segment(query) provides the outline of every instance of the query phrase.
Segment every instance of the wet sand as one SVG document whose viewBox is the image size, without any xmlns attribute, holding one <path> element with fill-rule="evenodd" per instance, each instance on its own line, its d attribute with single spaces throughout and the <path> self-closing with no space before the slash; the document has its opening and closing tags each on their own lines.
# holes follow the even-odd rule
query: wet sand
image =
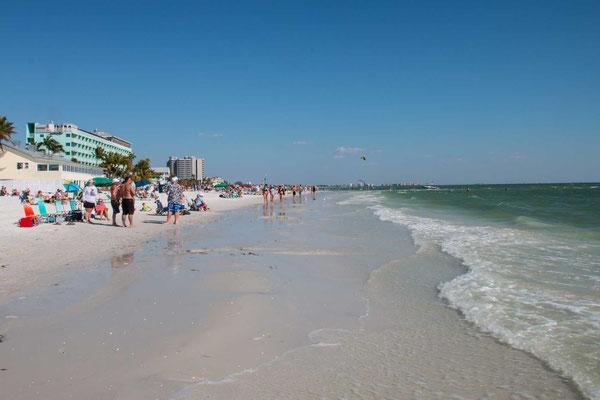
<svg viewBox="0 0 600 400">
<path fill-rule="evenodd" d="M 100 266 L 85 266 L 62 273 L 57 285 L 40 288 L 12 297 L 0 306 L 0 334 L 6 338 L 0 345 L 0 383 L 4 397 L 12 399 L 143 399 L 272 398 L 383 399 L 414 398 L 524 398 L 567 399 L 580 397 L 572 384 L 544 366 L 538 359 L 502 344 L 467 323 L 437 296 L 437 285 L 465 272 L 463 268 L 435 249 L 417 254 L 409 234 L 401 227 L 381 222 L 367 210 L 339 206 L 335 194 L 325 194 L 299 205 L 285 204 L 228 212 L 219 220 L 206 225 L 173 228 L 163 237 L 134 252 L 119 255 Z M 298 217 L 293 219 L 273 218 L 283 213 Z"/>
</svg>

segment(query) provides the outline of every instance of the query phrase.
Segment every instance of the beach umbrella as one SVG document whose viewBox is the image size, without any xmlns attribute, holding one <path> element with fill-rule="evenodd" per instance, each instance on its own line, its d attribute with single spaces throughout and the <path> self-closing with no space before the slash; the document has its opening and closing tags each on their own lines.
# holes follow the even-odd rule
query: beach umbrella
<svg viewBox="0 0 600 400">
<path fill-rule="evenodd" d="M 222 187 L 226 187 L 230 185 L 225 183 L 221 183 L 214 186 L 216 188 Z"/>
<path fill-rule="evenodd" d="M 69 181 L 65 181 L 63 184 L 65 191 L 70 192 L 78 192 L 82 190 L 80 186 L 74 183 Z"/>
<path fill-rule="evenodd" d="M 113 183 L 111 179 L 104 177 L 95 177 L 97 178 L 93 178 L 94 184 L 95 186 L 100 187 L 108 187 L 112 186 L 112 182 Z"/>
<path fill-rule="evenodd" d="M 147 186 L 151 184 L 152 183 L 146 180 L 141 180 L 136 182 L 135 181 L 135 186 L 138 187 L 142 187 Z"/>
</svg>

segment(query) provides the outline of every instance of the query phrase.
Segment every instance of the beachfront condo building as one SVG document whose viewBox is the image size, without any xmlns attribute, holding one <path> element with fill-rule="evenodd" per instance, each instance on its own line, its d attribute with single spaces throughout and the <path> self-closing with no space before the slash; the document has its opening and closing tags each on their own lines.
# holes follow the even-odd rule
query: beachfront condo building
<svg viewBox="0 0 600 400">
<path fill-rule="evenodd" d="M 52 154 L 46 151 L 37 151 L 7 144 L 3 144 L 3 148 L 0 152 L 0 184 L 10 190 L 14 188 L 21 190 L 28 188 L 36 191 L 41 190 L 53 193 L 57 189 L 64 189 L 63 185 L 64 181 L 71 181 L 83 186 L 87 180 L 104 175 L 104 170 L 98 167 L 88 166 L 73 162 L 57 154 Z"/>
<path fill-rule="evenodd" d="M 63 146 L 64 150 L 60 155 L 70 159 L 76 159 L 78 163 L 89 166 L 98 166 L 103 161 L 96 157 L 96 148 L 101 147 L 106 153 L 115 152 L 126 156 L 132 153 L 131 143 L 125 140 L 103 131 L 94 130 L 94 132 L 86 131 L 71 123 L 57 124 L 52 123 L 48 124 L 44 124 L 32 122 L 26 124 L 26 137 L 28 145 L 36 145 L 43 142 L 45 138 L 50 136 Z"/>
<path fill-rule="evenodd" d="M 175 175 L 180 179 L 191 179 L 200 180 L 204 179 L 204 158 L 197 158 L 193 156 L 185 156 L 184 158 L 180 159 L 174 156 L 170 156 L 167 162 L 167 166 L 171 175 Z"/>
</svg>

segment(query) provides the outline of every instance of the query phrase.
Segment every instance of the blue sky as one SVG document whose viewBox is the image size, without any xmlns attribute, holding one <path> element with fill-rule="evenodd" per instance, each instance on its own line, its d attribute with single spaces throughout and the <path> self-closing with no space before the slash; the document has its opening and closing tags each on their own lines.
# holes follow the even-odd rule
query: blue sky
<svg viewBox="0 0 600 400">
<path fill-rule="evenodd" d="M 30 1 L 3 3 L 0 33 L 4 61 L 0 64 L 0 113 L 16 123 L 22 140 L 26 122 L 72 122 L 87 130 L 102 129 L 132 141 L 137 157 L 150 158 L 154 166 L 164 166 L 169 155 L 193 155 L 206 158 L 206 174 L 256 182 L 266 175 L 271 182 L 311 183 L 387 182 L 486 183 L 600 180 L 600 1 L 360 1 L 136 2 L 116 1 L 90 2 Z"/>
</svg>

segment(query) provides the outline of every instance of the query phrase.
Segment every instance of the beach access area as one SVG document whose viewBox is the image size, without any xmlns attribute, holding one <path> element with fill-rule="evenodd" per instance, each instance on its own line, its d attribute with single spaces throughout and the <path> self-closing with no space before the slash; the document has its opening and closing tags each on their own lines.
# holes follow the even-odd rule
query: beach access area
<svg viewBox="0 0 600 400">
<path fill-rule="evenodd" d="M 3 241 L 2 295 L 0 301 L 0 385 L 4 397 L 11 399 L 280 399 L 389 399 L 506 398 L 565 399 L 582 398 L 574 385 L 533 356 L 500 343 L 468 322 L 438 296 L 438 285 L 465 273 L 465 267 L 437 250 L 417 251 L 409 231 L 400 225 L 382 222 L 366 206 L 343 203 L 349 194 L 328 192 L 294 203 L 291 198 L 264 205 L 260 196 L 237 199 L 205 199 L 214 212 L 182 217 L 180 227 L 157 225 L 165 219 L 138 214 L 135 230 L 91 225 L 42 227 L 53 240 L 46 243 L 43 231 L 3 233 L 11 248 Z"/>
</svg>

